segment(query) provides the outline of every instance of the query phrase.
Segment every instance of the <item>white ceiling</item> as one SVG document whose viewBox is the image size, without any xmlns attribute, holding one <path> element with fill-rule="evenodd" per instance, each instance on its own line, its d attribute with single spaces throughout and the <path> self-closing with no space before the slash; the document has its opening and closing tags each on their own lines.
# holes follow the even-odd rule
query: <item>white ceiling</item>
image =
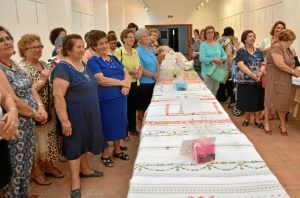
<svg viewBox="0 0 300 198">
<path fill-rule="evenodd" d="M 202 0 L 144 0 L 153 14 L 162 19 L 166 18 L 169 15 L 173 15 L 174 17 L 178 16 L 185 17 L 183 20 L 190 16 L 191 12 L 195 10 L 197 4 Z M 185 13 L 184 15 L 182 14 Z"/>
</svg>

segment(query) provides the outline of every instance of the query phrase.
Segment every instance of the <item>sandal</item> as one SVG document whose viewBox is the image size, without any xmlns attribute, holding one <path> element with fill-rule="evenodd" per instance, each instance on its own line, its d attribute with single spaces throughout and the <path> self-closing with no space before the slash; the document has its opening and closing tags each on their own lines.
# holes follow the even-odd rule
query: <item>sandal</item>
<svg viewBox="0 0 300 198">
<path fill-rule="evenodd" d="M 118 154 L 116 154 L 113 150 L 113 157 L 119 158 L 123 160 L 127 160 L 126 161 L 130 159 L 129 156 L 130 155 L 128 155 L 123 152 L 122 152 Z"/>
<path fill-rule="evenodd" d="M 282 131 L 282 129 L 280 125 L 279 124 L 279 129 L 282 136 L 287 136 L 289 134 L 285 131 Z"/>
<path fill-rule="evenodd" d="M 105 158 L 101 156 L 101 160 L 104 166 L 110 167 L 114 167 L 114 164 L 111 158 L 109 157 Z"/>
<path fill-rule="evenodd" d="M 37 176 L 32 176 L 33 181 L 42 186 L 45 186 L 50 185 L 53 183 L 50 181 L 45 179 L 44 175 L 41 174 Z"/>
<path fill-rule="evenodd" d="M 55 178 L 63 178 L 64 176 L 64 175 L 60 170 L 55 167 L 54 166 L 50 172 L 44 172 L 45 176 L 47 176 Z"/>
</svg>

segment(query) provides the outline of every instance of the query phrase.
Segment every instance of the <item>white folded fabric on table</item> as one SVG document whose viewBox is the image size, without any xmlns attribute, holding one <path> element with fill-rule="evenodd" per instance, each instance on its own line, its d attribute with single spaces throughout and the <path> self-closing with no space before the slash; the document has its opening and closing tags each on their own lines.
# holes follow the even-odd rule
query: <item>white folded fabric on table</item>
<svg viewBox="0 0 300 198">
<path fill-rule="evenodd" d="M 140 143 L 128 194 L 128 198 L 207 198 L 274 197 L 289 197 L 284 189 L 266 165 L 256 150 L 254 146 L 244 134 L 239 131 L 225 111 L 213 95 L 206 87 L 194 71 L 185 72 L 189 83 L 186 91 L 175 91 L 173 86 L 172 69 L 174 64 L 174 60 L 179 57 L 184 58 L 177 53 L 174 55 L 167 55 L 161 67 L 161 72 L 160 79 L 156 82 L 151 103 L 146 112 L 140 138 Z M 193 152 L 180 152 L 180 148 L 183 140 L 190 140 L 199 138 L 205 131 L 209 137 L 216 137 L 215 146 L 215 160 L 207 163 L 198 164 L 194 159 Z M 194 112 L 192 104 L 188 107 L 193 111 L 183 111 L 182 100 L 191 101 L 187 99 L 193 99 L 193 105 L 197 105 Z"/>
</svg>

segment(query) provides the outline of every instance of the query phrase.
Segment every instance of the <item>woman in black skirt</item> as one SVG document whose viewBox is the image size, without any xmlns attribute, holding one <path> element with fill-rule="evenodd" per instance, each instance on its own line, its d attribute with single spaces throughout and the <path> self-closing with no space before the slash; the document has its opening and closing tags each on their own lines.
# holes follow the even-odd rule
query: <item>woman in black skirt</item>
<svg viewBox="0 0 300 198">
<path fill-rule="evenodd" d="M 266 65 L 264 61 L 263 54 L 260 49 L 255 47 L 254 45 L 256 38 L 255 33 L 251 30 L 245 30 L 241 36 L 241 40 L 244 44 L 244 47 L 240 48 L 237 52 L 236 61 L 239 68 L 238 77 L 237 107 L 237 109 L 245 112 L 245 119 L 241 126 L 245 127 L 249 125 L 250 121 L 250 112 L 255 112 L 255 116 L 254 123 L 259 129 L 265 129 L 259 118 L 260 113 L 264 108 L 264 90 L 261 85 L 261 78 L 266 68 Z"/>
</svg>

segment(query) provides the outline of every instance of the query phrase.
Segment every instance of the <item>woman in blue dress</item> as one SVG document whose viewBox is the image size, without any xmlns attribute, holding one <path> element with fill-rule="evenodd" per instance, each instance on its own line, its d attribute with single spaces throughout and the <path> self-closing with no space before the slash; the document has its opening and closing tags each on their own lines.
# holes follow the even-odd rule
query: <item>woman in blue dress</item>
<svg viewBox="0 0 300 198">
<path fill-rule="evenodd" d="M 108 42 L 106 33 L 99 30 L 97 31 L 93 31 L 90 35 L 90 43 L 97 55 L 88 60 L 88 66 L 99 83 L 98 92 L 101 116 L 102 123 L 105 136 L 108 141 L 113 141 L 114 148 L 113 153 L 114 157 L 124 160 L 129 160 L 129 156 L 120 150 L 120 139 L 125 138 L 127 134 L 126 130 L 127 114 L 127 97 L 131 84 L 129 74 L 118 59 L 116 57 L 108 55 Z M 112 168 L 114 165 L 107 150 L 102 153 L 101 159 L 104 165 Z"/>
<path fill-rule="evenodd" d="M 53 85 L 53 93 L 57 115 L 62 125 L 63 133 L 63 148 L 62 153 L 68 160 L 72 178 L 71 195 L 72 198 L 76 198 L 81 196 L 80 185 L 80 177 L 99 177 L 103 176 L 103 173 L 92 169 L 88 163 L 87 156 L 87 152 L 90 152 L 95 155 L 103 152 L 108 146 L 107 142 L 103 134 L 101 125 L 98 99 L 97 92 L 97 82 L 90 71 L 82 60 L 84 53 L 84 43 L 80 35 L 74 34 L 70 34 L 65 37 L 62 46 L 63 54 L 65 58 L 59 62 L 52 73 Z"/>
<path fill-rule="evenodd" d="M 32 83 L 28 77 L 22 72 L 15 62 L 10 59 L 14 52 L 13 38 L 9 32 L 4 27 L 0 26 L 0 82 L 6 90 L 13 98 L 17 105 L 17 108 L 10 109 L 10 111 L 19 111 L 19 123 L 18 130 L 20 134 L 20 138 L 8 141 L 8 145 L 10 154 L 10 159 L 13 172 L 10 182 L 4 187 L 5 197 L 13 198 L 20 197 L 39 197 L 35 195 L 29 195 L 29 181 L 33 162 L 34 148 L 34 120 L 44 123 L 47 119 L 47 113 L 44 108 L 41 100 L 37 92 L 32 87 Z M 17 125 L 17 121 L 15 120 L 9 122 L 12 125 Z"/>
</svg>

